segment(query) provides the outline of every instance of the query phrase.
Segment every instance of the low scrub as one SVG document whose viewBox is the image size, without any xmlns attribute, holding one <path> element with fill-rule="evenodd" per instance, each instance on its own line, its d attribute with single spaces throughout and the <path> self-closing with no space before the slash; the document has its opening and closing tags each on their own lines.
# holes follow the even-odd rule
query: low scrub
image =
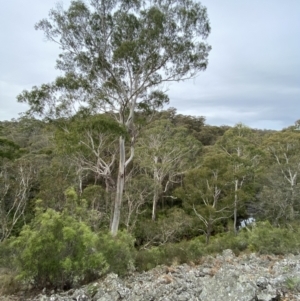
<svg viewBox="0 0 300 301">
<path fill-rule="evenodd" d="M 205 254 L 213 254 L 220 253 L 224 250 L 226 249 L 230 249 L 237 255 L 248 248 L 249 243 L 249 239 L 248 238 L 247 233 L 240 233 L 239 235 L 235 235 L 234 233 L 229 232 L 227 233 L 222 233 L 215 236 L 211 239 L 211 243 L 210 244 L 205 246 Z"/>
<path fill-rule="evenodd" d="M 273 228 L 269 222 L 260 222 L 251 228 L 243 229 L 237 236 L 229 232 L 216 235 L 211 238 L 210 244 L 206 245 L 204 236 L 200 236 L 192 240 L 183 240 L 178 243 L 168 243 L 147 249 L 136 251 L 134 247 L 135 239 L 125 231 L 120 231 L 116 237 L 112 237 L 109 233 L 94 233 L 89 226 L 64 212 L 57 212 L 51 209 L 45 211 L 37 209 L 36 215 L 30 224 L 23 228 L 19 236 L 0 243 L 0 267 L 6 271 L 0 278 L 0 293 L 16 291 L 21 284 L 28 282 L 37 287 L 49 287 L 66 288 L 88 282 L 108 272 L 113 272 L 121 276 L 125 275 L 131 270 L 145 271 L 160 265 L 174 265 L 192 262 L 196 263 L 201 262 L 201 257 L 206 255 L 220 253 L 225 249 L 232 249 L 237 255 L 241 252 L 256 252 L 262 254 L 276 254 L 299 253 L 300 247 L 300 237 L 298 227 L 290 228 Z"/>
<path fill-rule="evenodd" d="M 70 287 L 76 283 L 83 283 L 101 275 L 107 271 L 108 265 L 102 252 L 97 248 L 98 244 L 98 236 L 85 224 L 76 220 L 71 216 L 49 209 L 45 212 L 38 212 L 35 218 L 31 224 L 24 227 L 18 238 L 12 238 L 10 242 L 10 247 L 16 251 L 14 258 L 14 263 L 18 271 L 18 279 L 22 280 L 29 281 L 37 287 L 44 287 L 46 286 L 64 288 Z"/>
<path fill-rule="evenodd" d="M 203 246 L 205 245 L 202 241 L 198 240 L 194 240 L 192 241 L 182 241 L 179 243 L 170 243 L 157 247 L 153 247 L 149 249 L 145 250 L 140 250 L 137 255 L 136 260 L 136 267 L 138 271 L 142 271 L 151 269 L 157 266 L 162 264 L 169 265 L 186 263 L 199 260 L 203 254 Z"/>
<path fill-rule="evenodd" d="M 116 237 L 112 237 L 109 233 L 94 233 L 89 226 L 73 217 L 66 212 L 58 212 L 51 209 L 43 210 L 37 209 L 36 215 L 31 224 L 24 226 L 18 237 L 13 237 L 5 241 L 0 244 L 0 266 L 8 272 L 0 277 L 0 287 L 2 291 L 7 291 L 12 292 L 17 290 L 16 285 L 20 283 L 24 284 L 29 283 L 35 287 L 40 288 L 46 287 L 66 289 L 78 285 L 89 282 L 99 277 L 108 272 L 112 272 L 116 273 L 120 276 L 126 275 L 128 271 L 134 269 L 135 256 L 136 252 L 134 246 L 134 238 L 125 231 L 120 231 Z"/>
<path fill-rule="evenodd" d="M 237 236 L 230 232 L 219 234 L 211 238 L 210 244 L 206 245 L 204 236 L 200 236 L 190 241 L 183 241 L 179 243 L 171 243 L 145 250 L 141 250 L 137 255 L 136 266 L 139 271 L 148 270 L 162 264 L 169 265 L 176 263 L 177 264 L 192 262 L 198 263 L 203 255 L 210 255 L 220 253 L 226 249 L 231 249 L 237 255 L 243 252 L 256 252 L 262 254 L 269 254 L 282 255 L 290 253 L 299 254 L 300 250 L 300 234 L 298 230 L 283 228 L 273 228 L 269 222 L 261 222 L 250 228 L 244 229 Z M 293 228 L 298 229 L 298 227 Z"/>
<path fill-rule="evenodd" d="M 263 254 L 268 254 L 283 255 L 289 253 L 297 254 L 300 250 L 300 242 L 299 229 L 298 231 L 286 228 L 278 228 L 274 227 L 268 222 L 261 222 L 256 225 L 250 232 L 249 239 L 249 250 Z"/>
<path fill-rule="evenodd" d="M 135 239 L 129 234 L 125 231 L 120 231 L 116 237 L 112 237 L 110 233 L 99 234 L 99 237 L 97 245 L 98 248 L 102 253 L 108 265 L 108 272 L 113 272 L 121 276 L 126 275 L 129 271 L 134 269 L 134 265 L 136 253 L 134 246 Z"/>
<path fill-rule="evenodd" d="M 0 268 L 0 296 L 10 295 L 11 294 L 15 293 L 21 289 L 22 287 L 20 281 L 19 282 L 16 278 L 16 273 L 10 269 L 4 268 Z"/>
</svg>

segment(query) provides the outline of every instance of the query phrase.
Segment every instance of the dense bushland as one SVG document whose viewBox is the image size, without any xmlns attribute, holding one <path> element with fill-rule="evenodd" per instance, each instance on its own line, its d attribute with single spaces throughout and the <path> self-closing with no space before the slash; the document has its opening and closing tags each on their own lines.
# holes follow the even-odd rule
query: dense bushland
<svg viewBox="0 0 300 301">
<path fill-rule="evenodd" d="M 130 168 L 124 192 L 121 219 L 121 229 L 115 238 L 109 233 L 112 211 L 117 160 L 112 161 L 110 173 L 105 175 L 97 172 L 98 160 L 85 145 L 78 148 L 78 142 L 75 138 L 73 150 L 72 139 L 64 140 L 56 124 L 24 118 L 14 122 L 2 122 L 1 159 L 0 265 L 2 273 L 0 286 L 3 292 L 11 292 L 25 286 L 67 288 L 91 281 L 109 272 L 115 272 L 122 276 L 133 270 L 146 270 L 161 264 L 169 265 L 186 262 L 200 262 L 202 256 L 217 253 L 230 247 L 235 253 L 246 252 L 272 253 L 276 254 L 299 253 L 300 248 L 299 231 L 299 186 L 297 179 L 299 168 L 299 132 L 293 126 L 280 132 L 254 130 L 239 124 L 212 140 L 216 143 L 202 147 L 199 133 L 208 129 L 202 120 L 190 116 L 174 115 L 174 111 L 165 111 L 156 115 L 166 120 L 150 124 L 145 133 L 141 131 L 137 146 L 137 155 Z M 101 152 L 109 154 L 114 142 L 113 138 L 99 140 L 96 127 L 89 135 L 90 142 L 101 143 Z M 183 133 L 188 139 L 187 144 L 197 140 L 198 149 L 184 148 L 185 139 L 177 139 Z M 248 219 L 256 222 L 250 224 L 245 223 Z M 155 219 L 152 215 L 155 201 Z"/>
</svg>

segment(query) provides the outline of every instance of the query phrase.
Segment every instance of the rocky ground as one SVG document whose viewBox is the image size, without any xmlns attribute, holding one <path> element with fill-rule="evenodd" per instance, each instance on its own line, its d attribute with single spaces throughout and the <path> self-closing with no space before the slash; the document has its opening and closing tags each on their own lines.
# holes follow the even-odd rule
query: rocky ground
<svg viewBox="0 0 300 301">
<path fill-rule="evenodd" d="M 29 299 L 21 296 L 16 296 L 12 299 L 1 299 L 8 300 L 65 301 L 119 301 L 123 300 L 138 301 L 225 301 L 275 301 L 300 300 L 300 256 L 289 255 L 284 257 L 276 256 L 259 256 L 255 254 L 249 254 L 236 257 L 231 250 L 225 250 L 222 254 L 215 257 L 205 257 L 199 265 L 187 264 L 169 267 L 160 266 L 150 271 L 142 273 L 135 273 L 122 280 L 116 274 L 109 274 L 103 279 L 78 289 L 57 293 L 45 290 L 35 297 Z"/>
</svg>

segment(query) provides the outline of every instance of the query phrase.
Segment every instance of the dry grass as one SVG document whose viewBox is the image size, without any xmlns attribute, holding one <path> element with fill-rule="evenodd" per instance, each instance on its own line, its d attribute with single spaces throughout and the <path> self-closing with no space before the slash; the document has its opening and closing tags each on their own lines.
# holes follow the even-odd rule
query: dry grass
<svg viewBox="0 0 300 301">
<path fill-rule="evenodd" d="M 21 284 L 15 279 L 16 275 L 15 273 L 8 269 L 4 268 L 0 268 L 0 296 L 11 295 L 17 293 L 21 288 Z"/>
<path fill-rule="evenodd" d="M 163 283 L 168 284 L 172 283 L 173 282 L 173 278 L 172 277 L 168 275 L 165 275 L 161 278 L 163 278 Z"/>
<path fill-rule="evenodd" d="M 209 276 L 214 276 L 219 270 L 222 266 L 222 262 L 218 260 L 215 260 L 214 264 L 209 273 L 211 275 Z"/>
<path fill-rule="evenodd" d="M 165 273 L 167 274 L 172 273 L 176 273 L 176 269 L 173 267 L 166 266 L 165 269 Z"/>
</svg>

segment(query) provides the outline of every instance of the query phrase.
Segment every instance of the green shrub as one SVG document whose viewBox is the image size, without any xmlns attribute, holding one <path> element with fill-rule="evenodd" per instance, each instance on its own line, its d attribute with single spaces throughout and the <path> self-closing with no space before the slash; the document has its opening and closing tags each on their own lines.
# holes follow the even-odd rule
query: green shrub
<svg viewBox="0 0 300 301">
<path fill-rule="evenodd" d="M 16 249 L 15 263 L 18 268 L 18 278 L 21 279 L 32 281 L 35 286 L 40 287 L 48 286 L 59 287 L 71 286 L 75 283 L 81 283 L 103 274 L 107 270 L 108 266 L 102 253 L 97 247 L 98 238 L 96 234 L 92 232 L 86 224 L 77 221 L 71 216 L 49 209 L 45 212 L 38 211 L 35 218 L 30 225 L 24 227 L 21 232 L 19 237 L 12 239 L 10 247 Z"/>
<path fill-rule="evenodd" d="M 136 253 L 134 246 L 135 239 L 129 234 L 125 231 L 119 231 L 116 237 L 112 237 L 110 233 L 104 233 L 99 235 L 98 246 L 105 258 L 109 266 L 109 271 L 117 274 L 121 276 L 125 275 L 126 273 L 134 268 L 135 257 Z"/>
<path fill-rule="evenodd" d="M 264 254 L 276 254 L 299 253 L 300 247 L 300 229 L 295 224 L 293 229 L 281 228 L 274 228 L 267 222 L 262 223 L 258 223 L 251 229 L 246 229 L 242 230 L 236 235 L 231 232 L 218 234 L 212 237 L 209 245 L 206 245 L 204 236 L 200 236 L 190 241 L 182 241 L 179 243 L 170 243 L 162 245 L 158 247 L 153 247 L 148 250 L 140 250 L 137 255 L 136 262 L 136 266 L 139 271 L 148 270 L 162 264 L 168 265 L 186 263 L 193 261 L 197 263 L 203 255 L 208 255 L 220 253 L 226 249 L 231 249 L 237 255 L 244 251 L 258 252 Z"/>
<path fill-rule="evenodd" d="M 230 249 L 236 254 L 238 254 L 243 251 L 247 249 L 248 245 L 248 241 L 247 234 L 246 232 L 240 232 L 237 236 L 232 233 L 233 232 L 230 232 L 226 233 L 222 233 L 212 237 L 210 244 L 205 247 L 205 253 L 208 254 L 213 254 L 220 253 L 224 250 L 226 249 Z"/>
<path fill-rule="evenodd" d="M 260 222 L 252 229 L 250 233 L 249 240 L 250 245 L 249 247 L 251 251 L 258 252 L 262 254 L 268 254 L 272 253 L 276 255 L 291 253 L 295 254 L 299 252 L 300 246 L 300 240 L 299 235 L 292 230 L 285 228 L 276 228 L 272 226 L 269 222 Z"/>
<path fill-rule="evenodd" d="M 182 241 L 179 243 L 170 243 L 157 247 L 153 247 L 147 250 L 140 250 L 137 255 L 136 260 L 136 267 L 138 271 L 145 271 L 154 268 L 158 265 L 174 265 L 191 262 L 192 261 L 199 261 L 203 254 L 203 248 L 206 244 L 199 241 L 199 239 L 195 239 L 191 241 Z"/>
<path fill-rule="evenodd" d="M 188 247 L 189 261 L 195 261 L 195 262 L 199 261 L 201 257 L 205 254 L 205 250 L 206 244 L 204 235 L 194 239 L 188 242 Z"/>
<path fill-rule="evenodd" d="M 137 255 L 136 260 L 136 267 L 138 271 L 146 271 L 156 267 L 158 265 L 164 264 L 165 263 L 164 259 L 165 257 L 162 248 L 158 247 L 152 247 L 151 249 L 145 250 L 140 250 Z"/>
<path fill-rule="evenodd" d="M 166 210 L 158 216 L 157 221 L 150 221 L 147 219 L 140 219 L 137 224 L 133 232 L 135 237 L 136 237 L 137 245 L 141 247 L 143 245 L 152 246 L 156 246 L 168 243 L 176 243 L 188 237 L 194 237 L 198 231 L 194 229 L 196 229 L 196 221 L 198 224 L 198 220 L 191 217 L 185 213 L 183 209 L 177 208 L 171 208 L 173 209 Z"/>
<path fill-rule="evenodd" d="M 3 240 L 5 241 L 0 242 L 0 268 L 4 268 L 8 270 L 13 270 L 14 268 L 13 261 L 12 263 L 11 258 L 13 258 L 15 254 L 16 253 L 14 249 L 11 248 L 10 243 L 10 239 Z"/>
</svg>

